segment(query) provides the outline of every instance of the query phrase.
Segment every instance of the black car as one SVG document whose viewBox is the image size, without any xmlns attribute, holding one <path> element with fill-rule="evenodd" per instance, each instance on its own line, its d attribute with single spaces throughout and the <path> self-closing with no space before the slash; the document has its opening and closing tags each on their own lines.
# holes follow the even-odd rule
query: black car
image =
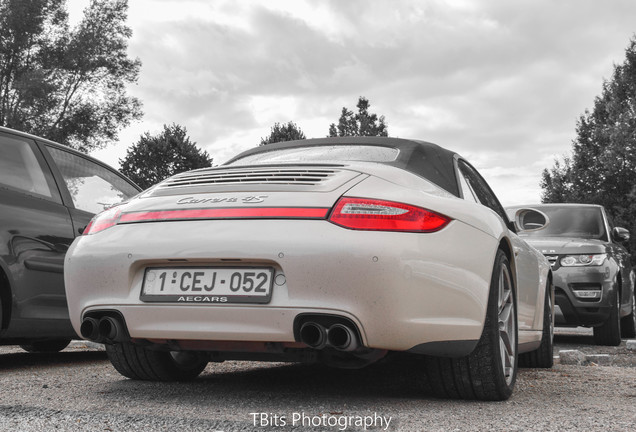
<svg viewBox="0 0 636 432">
<path fill-rule="evenodd" d="M 636 324 L 634 290 L 634 278 L 629 253 L 622 244 L 629 240 L 630 234 L 626 229 L 612 226 L 611 220 L 602 206 L 581 204 L 542 204 L 522 207 L 536 209 L 548 216 L 550 222 L 546 228 L 521 234 L 527 242 L 545 255 L 551 263 L 554 277 L 555 295 L 555 317 L 557 325 L 593 327 L 595 342 L 600 345 L 620 345 L 622 337 L 636 337 Z M 511 217 L 519 207 L 511 207 L 506 209 Z M 533 220 L 526 220 L 527 228 L 532 228 Z"/>
<path fill-rule="evenodd" d="M 140 191 L 136 185 L 112 168 L 79 152 L 47 140 L 6 128 L 0 128 L 0 345 L 18 344 L 28 351 L 59 351 L 77 336 L 70 323 L 63 279 L 63 264 L 66 251 L 76 236 L 80 235 L 94 214 L 135 195 Z"/>
</svg>

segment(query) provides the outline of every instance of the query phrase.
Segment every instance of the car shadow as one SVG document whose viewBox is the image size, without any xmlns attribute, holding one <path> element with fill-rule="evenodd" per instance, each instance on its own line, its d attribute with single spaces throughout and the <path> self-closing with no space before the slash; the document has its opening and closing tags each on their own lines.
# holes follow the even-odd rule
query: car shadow
<svg viewBox="0 0 636 432">
<path fill-rule="evenodd" d="M 99 361 L 107 361 L 107 357 L 105 351 L 69 351 L 67 352 L 64 351 L 55 353 L 32 353 L 24 352 L 0 354 L 0 371 L 8 371 L 32 367 L 51 366 L 55 366 L 66 367 L 74 364 L 87 363 Z"/>
<path fill-rule="evenodd" d="M 554 343 L 561 345 L 595 345 L 593 336 L 589 335 L 584 335 L 562 334 L 560 335 L 556 334 L 554 336 Z"/>
<path fill-rule="evenodd" d="M 215 364 L 211 362 L 201 376 L 189 383 L 168 383 L 139 381 L 124 379 L 110 383 L 101 393 L 103 397 L 117 399 L 123 395 L 142 398 L 153 393 L 154 403 L 170 403 L 176 401 L 189 405 L 207 404 L 211 400 L 237 400 L 260 399 L 264 394 L 273 404 L 277 401 L 288 403 L 296 401 L 313 404 L 328 403 L 339 401 L 346 404 L 347 400 L 374 399 L 379 397 L 393 399 L 420 399 L 427 397 L 433 398 L 425 374 L 423 365 L 406 364 L 409 360 L 392 360 L 380 362 L 362 369 L 336 369 L 318 364 L 248 363 L 241 362 L 239 369 L 234 371 L 225 369 L 215 373 Z"/>
</svg>

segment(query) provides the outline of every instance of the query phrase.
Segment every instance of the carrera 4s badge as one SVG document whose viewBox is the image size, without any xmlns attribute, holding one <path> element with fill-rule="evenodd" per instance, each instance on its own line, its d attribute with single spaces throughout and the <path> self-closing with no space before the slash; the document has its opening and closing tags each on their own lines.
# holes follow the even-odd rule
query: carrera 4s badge
<svg viewBox="0 0 636 432">
<path fill-rule="evenodd" d="M 201 198 L 187 197 L 179 199 L 177 202 L 178 205 L 197 204 L 206 204 L 229 203 L 235 203 L 254 204 L 263 203 L 268 196 L 266 195 L 260 195 L 256 196 L 234 197 L 210 198 Z"/>
</svg>

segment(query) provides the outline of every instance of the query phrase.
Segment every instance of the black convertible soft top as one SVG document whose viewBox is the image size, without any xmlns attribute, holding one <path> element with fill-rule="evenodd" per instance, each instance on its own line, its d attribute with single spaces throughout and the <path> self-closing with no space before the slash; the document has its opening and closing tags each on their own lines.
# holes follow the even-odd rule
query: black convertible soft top
<svg viewBox="0 0 636 432">
<path fill-rule="evenodd" d="M 239 159 L 256 154 L 282 149 L 315 146 L 350 145 L 364 145 L 390 147 L 400 150 L 396 161 L 383 163 L 401 168 L 425 178 L 456 196 L 459 196 L 459 189 L 455 173 L 454 160 L 456 153 L 429 142 L 417 140 L 383 137 L 330 137 L 323 138 L 281 142 L 259 146 L 241 153 L 224 164 L 225 165 L 237 162 L 240 163 Z"/>
</svg>

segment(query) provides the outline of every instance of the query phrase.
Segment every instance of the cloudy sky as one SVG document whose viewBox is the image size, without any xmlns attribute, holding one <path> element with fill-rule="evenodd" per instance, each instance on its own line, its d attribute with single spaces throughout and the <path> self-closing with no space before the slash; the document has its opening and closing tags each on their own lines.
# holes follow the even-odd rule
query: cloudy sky
<svg viewBox="0 0 636 432">
<path fill-rule="evenodd" d="M 625 49 L 636 32 L 636 1 L 628 0 L 280 0 L 129 0 L 129 24 L 134 32 L 128 52 L 143 62 L 138 84 L 129 90 L 144 103 L 144 119 L 121 132 L 118 144 L 92 154 L 117 168 L 128 147 L 144 132 L 158 133 L 164 124 L 177 123 L 186 127 L 192 140 L 209 152 L 217 165 L 235 154 L 258 144 L 275 122 L 295 121 L 309 138 L 327 136 L 329 123 L 336 122 L 343 106 L 353 109 L 360 95 L 370 99 L 372 112 L 386 116 L 391 136 L 429 140 L 462 154 L 478 168 L 505 205 L 538 202 L 541 191 L 539 185 L 541 171 L 570 150 L 578 116 L 593 105 L 594 97 L 600 94 L 603 79 L 611 76 L 613 64 L 623 62 Z M 89 0 L 68 0 L 72 20 L 79 16 Z"/>
</svg>

